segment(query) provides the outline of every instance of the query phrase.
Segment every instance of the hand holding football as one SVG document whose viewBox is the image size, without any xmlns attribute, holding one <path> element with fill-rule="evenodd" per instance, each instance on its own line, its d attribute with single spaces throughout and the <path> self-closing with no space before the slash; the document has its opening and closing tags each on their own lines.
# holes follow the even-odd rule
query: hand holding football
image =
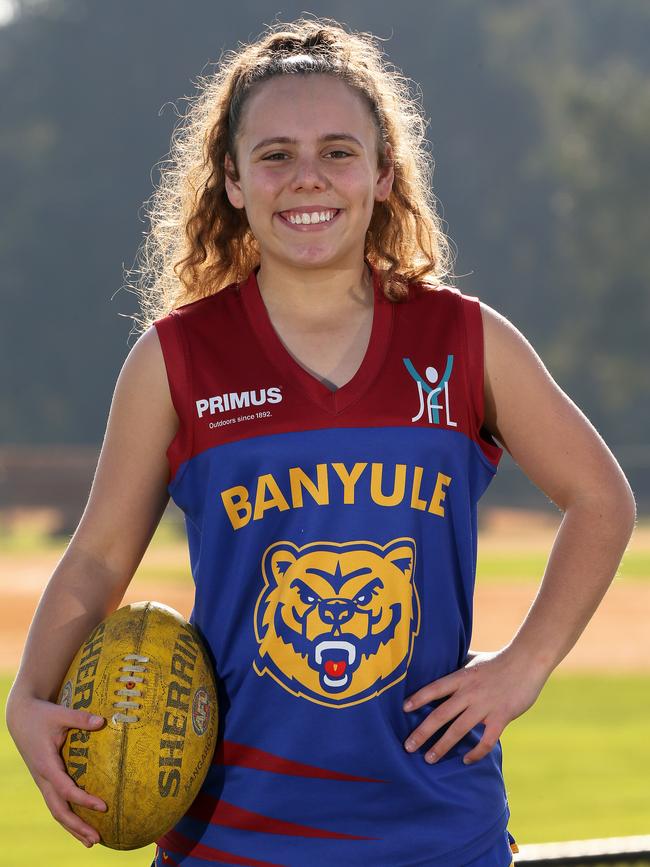
<svg viewBox="0 0 650 867">
<path fill-rule="evenodd" d="M 102 845 L 115 849 L 132 849 L 148 845 L 167 832 L 182 817 L 198 793 L 209 768 L 216 743 L 218 726 L 216 685 L 212 665 L 198 632 L 176 611 L 157 602 L 141 602 L 122 607 L 97 626 L 79 649 L 64 679 L 57 702 L 67 707 L 85 710 L 104 717 L 107 723 L 97 731 L 70 729 L 61 752 L 68 773 L 79 787 L 104 800 L 108 810 L 102 813 L 73 804 L 72 809 L 100 833 Z"/>
</svg>

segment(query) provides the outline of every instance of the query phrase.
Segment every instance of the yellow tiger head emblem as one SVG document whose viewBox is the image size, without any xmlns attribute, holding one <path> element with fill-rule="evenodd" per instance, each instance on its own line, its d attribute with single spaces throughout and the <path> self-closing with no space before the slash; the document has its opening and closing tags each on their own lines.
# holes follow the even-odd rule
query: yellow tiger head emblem
<svg viewBox="0 0 650 867">
<path fill-rule="evenodd" d="M 264 587 L 258 598 L 255 611 L 255 627 L 259 654 L 253 666 L 259 675 L 267 673 L 289 691 L 325 705 L 344 706 L 366 700 L 390 687 L 405 675 L 420 624 L 420 603 L 414 580 L 416 544 L 412 538 L 397 538 L 383 546 L 367 541 L 354 541 L 345 543 L 317 542 L 300 547 L 289 541 L 277 541 L 265 551 L 262 564 Z"/>
</svg>

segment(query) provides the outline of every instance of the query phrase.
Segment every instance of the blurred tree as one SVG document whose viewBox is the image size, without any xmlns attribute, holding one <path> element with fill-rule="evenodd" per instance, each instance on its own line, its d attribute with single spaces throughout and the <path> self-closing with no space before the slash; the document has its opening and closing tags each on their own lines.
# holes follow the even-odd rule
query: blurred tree
<svg viewBox="0 0 650 867">
<path fill-rule="evenodd" d="M 522 163 L 526 175 L 546 182 L 552 217 L 552 260 L 538 263 L 548 282 L 543 298 L 550 310 L 544 321 L 543 353 L 551 369 L 612 444 L 646 443 L 650 426 L 648 375 L 650 368 L 650 212 L 647 205 L 650 182 L 650 62 L 647 45 L 650 34 L 650 5 L 635 0 L 624 5 L 598 0 L 589 4 L 589 15 L 582 4 L 552 1 L 541 4 L 500 3 L 487 14 L 491 33 L 492 65 L 508 76 L 515 66 L 540 118 L 540 138 Z"/>
</svg>

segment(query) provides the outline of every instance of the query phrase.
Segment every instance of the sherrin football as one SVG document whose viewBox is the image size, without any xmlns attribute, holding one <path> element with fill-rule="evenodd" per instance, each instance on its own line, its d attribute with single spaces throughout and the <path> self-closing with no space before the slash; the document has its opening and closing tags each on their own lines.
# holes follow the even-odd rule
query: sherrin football
<svg viewBox="0 0 650 867">
<path fill-rule="evenodd" d="M 58 704 L 104 716 L 106 723 L 99 731 L 70 729 L 61 752 L 68 773 L 79 787 L 104 800 L 108 808 L 104 813 L 72 804 L 72 810 L 99 832 L 103 846 L 124 851 L 149 845 L 172 828 L 193 802 L 208 772 L 216 743 L 218 724 L 216 684 L 212 666 L 199 633 L 175 609 L 150 601 L 126 605 L 113 613 L 93 630 L 76 654 L 62 684 Z"/>
</svg>

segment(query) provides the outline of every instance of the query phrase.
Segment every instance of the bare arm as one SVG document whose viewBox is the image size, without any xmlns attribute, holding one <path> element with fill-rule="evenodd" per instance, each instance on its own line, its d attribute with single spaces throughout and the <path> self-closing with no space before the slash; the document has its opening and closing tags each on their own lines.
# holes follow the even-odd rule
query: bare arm
<svg viewBox="0 0 650 867">
<path fill-rule="evenodd" d="M 603 597 L 615 574 L 630 538 L 635 523 L 635 502 L 627 480 L 613 455 L 589 421 L 553 380 L 528 342 L 510 323 L 486 305 L 482 305 L 485 337 L 486 373 L 486 426 L 508 451 L 527 476 L 561 509 L 564 514 L 537 597 L 510 646 L 523 654 L 545 679 L 575 644 Z"/>
<path fill-rule="evenodd" d="M 175 433 L 178 422 L 169 391 L 158 335 L 153 327 L 137 341 L 125 362 L 116 385 L 103 444 L 89 499 L 78 527 L 44 591 L 31 624 L 19 669 L 8 700 L 6 714 L 8 728 L 55 818 L 80 840 L 96 838 L 95 832 L 70 811 L 66 801 L 92 806 L 98 801 L 80 790 L 65 773 L 58 752 L 69 727 L 90 728 L 89 714 L 54 706 L 60 683 L 78 647 L 96 625 L 118 607 L 168 502 L 166 450 Z"/>
<path fill-rule="evenodd" d="M 631 489 L 615 458 L 589 421 L 555 383 L 528 342 L 504 317 L 482 304 L 485 344 L 485 426 L 507 450 L 525 473 L 565 513 L 538 593 L 529 613 L 509 645 L 495 653 L 470 653 L 464 667 L 423 687 L 410 697 L 412 704 L 404 710 L 415 710 L 424 704 L 448 696 L 410 735 L 415 750 L 444 724 L 455 720 L 426 756 L 436 762 L 476 724 L 486 724 L 481 742 L 463 757 L 466 762 L 477 761 L 491 751 L 506 725 L 532 706 L 552 670 L 571 649 L 597 607 L 612 580 L 630 538 L 635 523 L 635 504 Z"/>
</svg>

